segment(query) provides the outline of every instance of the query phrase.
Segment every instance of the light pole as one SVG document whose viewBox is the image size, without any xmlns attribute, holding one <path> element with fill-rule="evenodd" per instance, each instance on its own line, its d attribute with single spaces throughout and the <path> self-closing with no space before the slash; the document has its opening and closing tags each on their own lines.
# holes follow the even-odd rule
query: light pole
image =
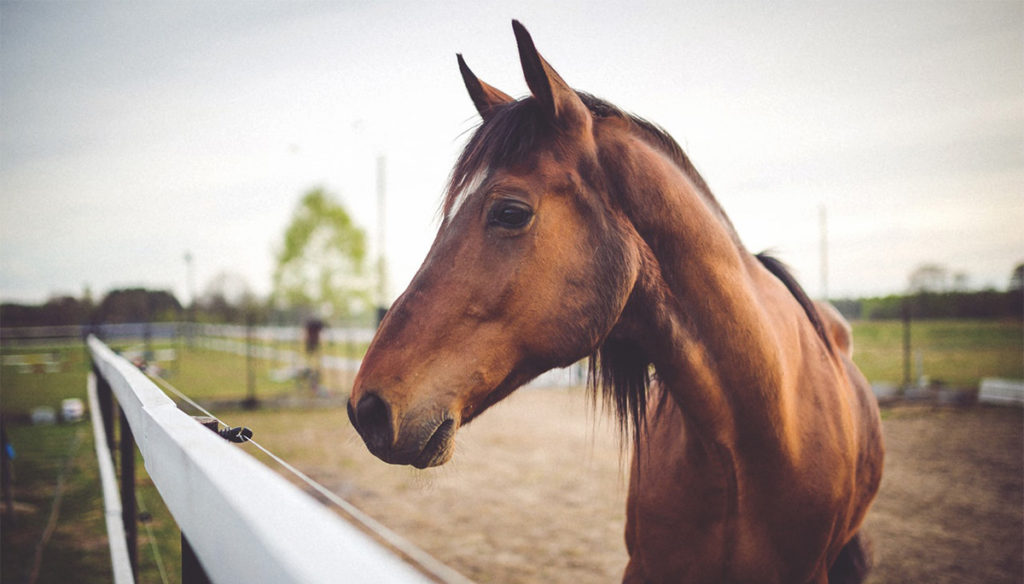
<svg viewBox="0 0 1024 584">
<path fill-rule="evenodd" d="M 184 260 L 186 264 L 186 279 L 187 291 L 189 295 L 189 304 L 186 317 L 188 321 L 186 324 L 186 332 L 187 346 L 191 349 L 194 345 L 194 330 L 196 317 L 195 312 L 196 306 L 194 282 L 194 271 L 193 256 L 190 251 L 186 251 L 184 255 Z"/>
</svg>

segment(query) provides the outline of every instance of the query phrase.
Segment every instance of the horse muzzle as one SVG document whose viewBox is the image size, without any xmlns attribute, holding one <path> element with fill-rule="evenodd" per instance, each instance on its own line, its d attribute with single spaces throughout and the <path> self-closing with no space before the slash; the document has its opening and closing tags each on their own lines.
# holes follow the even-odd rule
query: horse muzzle
<svg viewBox="0 0 1024 584">
<path fill-rule="evenodd" d="M 347 407 L 350 420 L 372 454 L 389 464 L 410 465 L 421 469 L 443 464 L 451 458 L 454 450 L 454 438 L 458 425 L 457 420 L 445 412 L 441 415 L 403 416 L 403 422 L 396 433 L 394 426 L 391 406 L 376 394 L 370 392 L 364 394 L 355 406 L 350 400 Z"/>
</svg>

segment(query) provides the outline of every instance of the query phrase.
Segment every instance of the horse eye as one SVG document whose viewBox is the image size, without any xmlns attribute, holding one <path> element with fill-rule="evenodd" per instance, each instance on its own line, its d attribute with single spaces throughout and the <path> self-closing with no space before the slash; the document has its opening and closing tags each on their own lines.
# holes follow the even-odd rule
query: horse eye
<svg viewBox="0 0 1024 584">
<path fill-rule="evenodd" d="M 491 210 L 489 218 L 489 224 L 498 226 L 509 229 L 517 229 L 526 226 L 529 222 L 533 215 L 532 210 L 527 206 L 520 203 L 502 202 L 497 205 Z"/>
</svg>

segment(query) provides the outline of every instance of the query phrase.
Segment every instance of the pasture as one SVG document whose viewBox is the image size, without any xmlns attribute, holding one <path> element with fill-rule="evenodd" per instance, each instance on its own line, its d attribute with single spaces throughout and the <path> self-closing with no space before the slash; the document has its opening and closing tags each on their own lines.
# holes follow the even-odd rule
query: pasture
<svg viewBox="0 0 1024 584">
<path fill-rule="evenodd" d="M 296 410 L 216 411 L 228 423 L 252 427 L 261 443 L 466 576 L 482 582 L 606 582 L 618 580 L 626 558 L 622 537 L 628 459 L 607 413 L 593 407 L 584 389 L 522 389 L 461 432 L 453 462 L 428 472 L 386 465 L 370 455 L 339 407 Z M 866 522 L 878 563 L 871 582 L 1020 582 L 1024 571 L 1021 561 L 1024 487 L 1024 411 L 987 407 L 951 408 L 900 405 L 882 410 L 888 453 L 882 490 Z M 3 581 L 24 581 L 51 513 L 57 479 L 64 468 L 63 494 L 49 542 L 42 550 L 39 582 L 109 582 L 109 565 L 91 434 L 85 422 L 52 426 L 8 425 L 8 432 L 18 454 L 14 464 L 15 519 L 3 525 Z M 987 362 L 980 374 L 1011 377 L 1022 368 L 1019 323 L 920 323 L 913 331 L 922 339 L 938 339 L 933 350 L 952 351 L 933 365 Z M 6 367 L 0 373 L 0 404 L 5 415 L 22 413 L 35 404 L 57 406 L 64 396 L 84 397 L 84 352 L 68 349 L 61 372 L 21 373 Z M 243 398 L 246 390 L 245 358 L 195 349 L 184 353 L 181 363 L 167 366 L 174 384 L 201 399 Z M 872 380 L 899 381 L 902 370 L 900 323 L 871 323 L 855 325 L 856 352 L 865 360 L 861 365 Z M 142 500 L 153 518 L 149 523 L 170 583 L 179 581 L 177 531 L 140 465 L 138 483 Z M 285 396 L 306 390 L 292 383 L 270 381 L 275 364 L 259 363 L 257 385 L 260 397 Z M 162 581 L 145 527 L 139 527 L 142 582 Z M 956 381 L 956 370 L 928 375 Z M 977 384 L 968 374 L 955 385 Z"/>
<path fill-rule="evenodd" d="M 935 320 L 911 322 L 912 377 L 916 375 L 919 360 L 924 373 L 933 381 L 954 388 L 976 389 L 982 377 L 1001 377 L 1024 380 L 1024 329 L 1021 322 L 1003 321 Z M 860 321 L 853 324 L 854 342 L 854 361 L 871 382 L 901 383 L 903 379 L 903 324 L 898 321 Z"/>
</svg>

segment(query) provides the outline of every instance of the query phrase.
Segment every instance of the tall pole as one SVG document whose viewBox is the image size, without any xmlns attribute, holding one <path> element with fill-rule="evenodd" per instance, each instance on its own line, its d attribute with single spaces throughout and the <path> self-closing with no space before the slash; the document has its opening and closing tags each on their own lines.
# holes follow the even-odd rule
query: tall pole
<svg viewBox="0 0 1024 584">
<path fill-rule="evenodd" d="M 826 207 L 823 203 L 819 208 L 820 240 L 820 266 L 821 288 L 821 300 L 827 301 L 829 297 L 828 278 L 828 245 L 827 212 Z"/>
<path fill-rule="evenodd" d="M 901 309 L 901 313 L 903 325 L 903 363 L 904 367 L 903 384 L 903 390 L 906 390 L 911 384 L 911 330 L 912 312 L 911 297 L 908 295 L 903 298 Z"/>
<path fill-rule="evenodd" d="M 194 330 L 196 317 L 195 313 L 196 305 L 195 297 L 193 256 L 190 251 L 186 251 L 184 257 L 186 267 L 187 291 L 189 295 L 189 306 L 187 310 L 186 336 L 187 346 L 191 349 L 194 345 L 194 340 L 195 332 Z"/>
<path fill-rule="evenodd" d="M 378 325 L 387 309 L 387 277 L 386 254 L 386 239 L 385 235 L 386 223 L 386 155 L 380 154 L 377 158 L 376 168 L 377 172 L 376 180 L 377 188 L 377 214 L 378 288 L 377 293 Z"/>
</svg>

